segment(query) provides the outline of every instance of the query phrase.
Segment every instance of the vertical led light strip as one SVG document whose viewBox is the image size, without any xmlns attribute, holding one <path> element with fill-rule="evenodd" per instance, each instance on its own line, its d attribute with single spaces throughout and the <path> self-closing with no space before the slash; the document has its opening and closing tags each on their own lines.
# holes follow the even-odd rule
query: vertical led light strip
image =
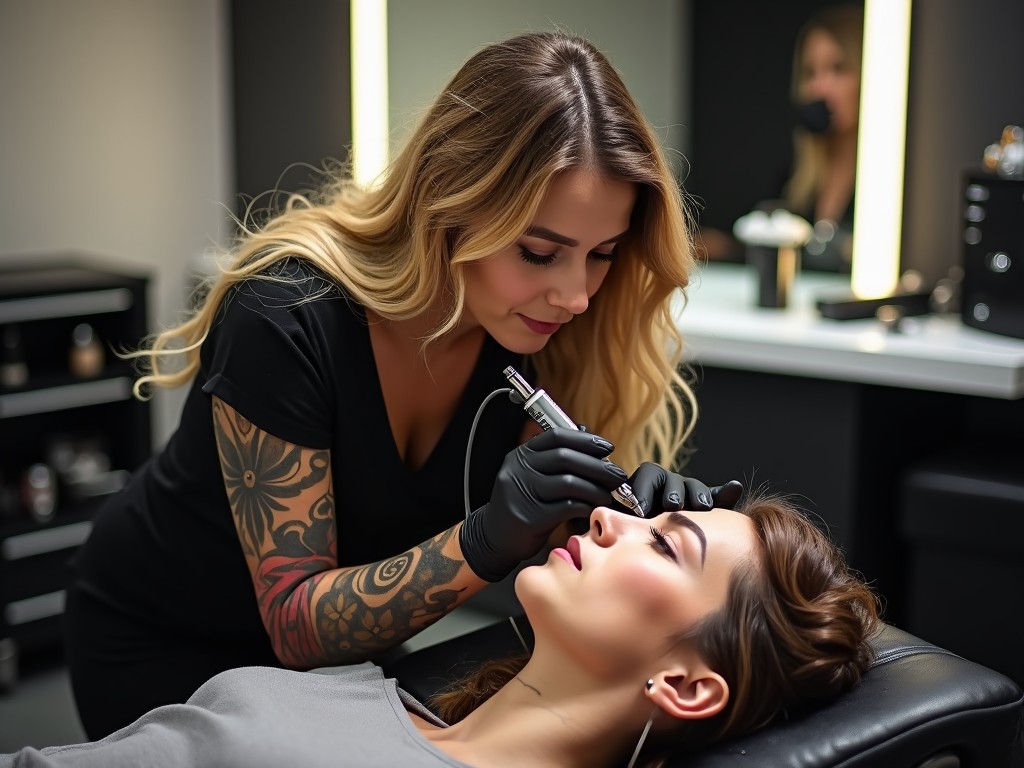
<svg viewBox="0 0 1024 768">
<path fill-rule="evenodd" d="M 388 165 L 389 155 L 388 80 L 387 51 L 387 0 L 350 0 L 351 99 L 353 179 L 359 184 L 370 185 L 377 181 Z"/>
<path fill-rule="evenodd" d="M 865 0 L 863 53 L 857 160 L 851 288 L 859 298 L 876 298 L 892 294 L 898 285 L 900 268 L 911 13 L 911 0 Z"/>
</svg>

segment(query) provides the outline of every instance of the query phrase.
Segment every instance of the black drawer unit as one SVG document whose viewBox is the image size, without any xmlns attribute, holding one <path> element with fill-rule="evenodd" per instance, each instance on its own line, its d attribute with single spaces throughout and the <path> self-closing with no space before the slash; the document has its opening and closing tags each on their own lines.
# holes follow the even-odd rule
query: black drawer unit
<svg viewBox="0 0 1024 768">
<path fill-rule="evenodd" d="M 124 486 L 129 474 L 151 454 L 151 408 L 131 395 L 134 367 L 115 353 L 136 347 L 148 331 L 147 295 L 148 278 L 99 267 L 82 256 L 56 256 L 51 259 L 25 258 L 33 267 L 0 268 L 0 690 L 16 683 L 18 657 L 29 651 L 60 647 L 67 560 L 91 531 L 91 519 L 104 497 Z"/>
</svg>

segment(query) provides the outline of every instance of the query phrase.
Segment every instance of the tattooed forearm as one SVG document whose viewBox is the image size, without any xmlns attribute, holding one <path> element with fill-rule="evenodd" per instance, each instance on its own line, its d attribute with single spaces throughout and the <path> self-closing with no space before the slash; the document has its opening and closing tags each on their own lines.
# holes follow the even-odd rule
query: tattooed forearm
<svg viewBox="0 0 1024 768">
<path fill-rule="evenodd" d="M 454 538 L 454 528 L 397 557 L 340 573 L 335 578 L 331 587 L 317 602 L 315 614 L 323 649 L 335 664 L 363 660 L 377 651 L 394 647 L 443 616 L 455 606 L 464 588 L 456 586 L 456 579 L 465 562 L 447 556 L 443 551 Z"/>
<path fill-rule="evenodd" d="M 365 660 L 381 650 L 393 648 L 450 611 L 471 590 L 479 588 L 458 551 L 456 527 L 393 558 L 365 566 L 338 569 L 336 515 L 328 451 L 298 447 L 261 430 L 215 397 L 213 403 L 215 432 L 227 495 L 245 557 L 253 579 L 259 609 L 277 656 L 287 666 L 298 668 Z"/>
</svg>

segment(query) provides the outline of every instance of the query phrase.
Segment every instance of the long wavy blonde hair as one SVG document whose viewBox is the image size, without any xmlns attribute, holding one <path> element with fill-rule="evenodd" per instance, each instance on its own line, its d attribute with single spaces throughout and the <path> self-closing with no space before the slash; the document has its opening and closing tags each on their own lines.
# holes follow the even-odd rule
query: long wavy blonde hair
<svg viewBox="0 0 1024 768">
<path fill-rule="evenodd" d="M 203 303 L 185 322 L 155 335 L 137 354 L 145 370 L 135 385 L 136 396 L 145 397 L 149 386 L 179 386 L 198 371 L 200 347 L 209 332 L 218 308 L 236 282 L 255 277 L 288 256 L 307 260 L 339 283 L 356 300 L 385 318 L 405 321 L 444 301 L 444 318 L 423 341 L 425 347 L 454 328 L 463 314 L 466 265 L 505 249 L 527 230 L 552 179 L 564 170 L 584 168 L 637 185 L 638 195 L 627 238 L 618 245 L 616 261 L 587 311 L 565 327 L 533 359 L 537 379 L 579 422 L 616 443 L 616 461 L 629 468 L 652 458 L 666 464 L 677 460 L 696 417 L 696 402 L 682 363 L 683 343 L 673 319 L 672 306 L 677 294 L 682 301 L 694 263 L 689 205 L 656 135 L 607 58 L 588 41 L 563 31 L 523 34 L 480 49 L 453 77 L 419 124 L 379 185 L 361 189 L 344 173 L 335 173 L 316 193 L 294 194 L 260 226 L 245 227 L 226 265 L 207 287 Z"/>
</svg>

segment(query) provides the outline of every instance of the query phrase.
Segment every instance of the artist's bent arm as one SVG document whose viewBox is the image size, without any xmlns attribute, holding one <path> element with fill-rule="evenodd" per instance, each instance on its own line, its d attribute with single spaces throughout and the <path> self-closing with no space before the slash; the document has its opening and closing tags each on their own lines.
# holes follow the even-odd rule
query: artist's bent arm
<svg viewBox="0 0 1024 768">
<path fill-rule="evenodd" d="M 213 418 L 223 477 L 236 529 L 251 573 L 261 615 L 279 661 L 291 668 L 358 662 L 400 644 L 455 608 L 486 585 L 465 563 L 457 540 L 460 523 L 423 543 L 392 558 L 370 564 L 341 568 L 337 564 L 337 528 L 329 451 L 299 447 L 264 432 L 217 397 L 213 397 Z"/>
</svg>

